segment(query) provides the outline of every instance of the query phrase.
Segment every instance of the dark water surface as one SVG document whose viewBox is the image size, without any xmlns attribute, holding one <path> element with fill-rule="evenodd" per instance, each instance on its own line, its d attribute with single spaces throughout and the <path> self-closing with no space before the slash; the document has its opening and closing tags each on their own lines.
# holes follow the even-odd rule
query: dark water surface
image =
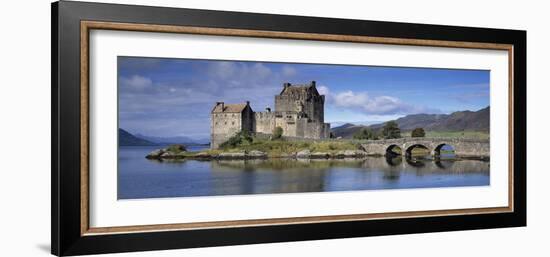
<svg viewBox="0 0 550 257">
<path fill-rule="evenodd" d="M 409 161 L 401 158 L 387 159 L 383 157 L 369 157 L 365 159 L 333 160 L 301 160 L 285 159 L 214 161 L 166 161 L 162 162 L 144 159 L 146 154 L 158 147 L 120 147 L 118 161 L 118 199 L 131 199 L 165 197 L 178 197 L 253 194 L 365 190 L 468 186 L 489 186 L 489 162 L 471 160 L 451 161 Z M 190 150 L 200 150 L 201 147 L 191 147 Z"/>
</svg>

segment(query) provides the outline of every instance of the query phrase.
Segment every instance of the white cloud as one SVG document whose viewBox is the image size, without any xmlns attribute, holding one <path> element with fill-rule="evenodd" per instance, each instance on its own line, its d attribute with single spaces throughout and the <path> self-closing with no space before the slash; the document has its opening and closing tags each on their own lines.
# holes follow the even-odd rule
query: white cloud
<svg viewBox="0 0 550 257">
<path fill-rule="evenodd" d="M 147 89 L 151 87 L 153 83 L 152 80 L 146 77 L 138 75 L 134 75 L 128 78 L 126 77 L 121 77 L 120 80 L 120 85 L 124 87 L 127 87 L 131 89 L 140 91 L 143 90 Z"/>
<path fill-rule="evenodd" d="M 225 62 L 221 61 L 219 62 L 213 62 L 209 65 L 208 69 L 211 74 L 215 77 L 222 79 L 227 79 L 233 77 L 236 72 L 237 68 L 234 62 Z"/>
<path fill-rule="evenodd" d="M 297 73 L 296 69 L 290 66 L 286 65 L 285 64 L 282 68 L 282 75 L 286 77 L 292 77 L 296 75 Z"/>
<path fill-rule="evenodd" d="M 319 94 L 324 95 L 326 96 L 324 97 L 328 97 L 330 95 L 330 91 L 329 88 L 323 85 L 321 85 L 317 87 L 317 89 L 319 93 Z"/>
<path fill-rule="evenodd" d="M 208 71 L 211 76 L 211 79 L 222 81 L 229 81 L 228 86 L 240 86 L 244 85 L 251 86 L 260 85 L 268 79 L 272 77 L 273 71 L 262 63 L 256 63 L 252 65 L 247 63 L 231 62 L 224 61 L 222 62 L 212 62 L 208 67 Z"/>
<path fill-rule="evenodd" d="M 321 86 L 317 89 L 320 93 L 325 95 L 328 103 L 334 105 L 335 107 L 354 110 L 369 115 L 398 115 L 427 112 L 434 113 L 440 112 L 438 110 L 421 107 L 406 103 L 398 98 L 390 96 L 371 96 L 366 92 L 356 92 L 349 90 L 337 93 L 332 93 L 327 86 Z"/>
</svg>

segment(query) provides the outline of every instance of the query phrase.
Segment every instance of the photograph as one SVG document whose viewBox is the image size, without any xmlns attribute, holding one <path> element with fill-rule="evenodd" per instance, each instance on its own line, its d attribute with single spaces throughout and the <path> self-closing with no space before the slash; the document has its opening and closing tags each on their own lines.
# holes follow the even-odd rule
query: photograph
<svg viewBox="0 0 550 257">
<path fill-rule="evenodd" d="M 167 58 L 132 56 L 117 56 L 118 117 L 118 149 L 117 200 L 131 199 L 323 192 L 461 187 L 490 187 L 490 70 L 351 65 L 333 64 Z"/>
</svg>

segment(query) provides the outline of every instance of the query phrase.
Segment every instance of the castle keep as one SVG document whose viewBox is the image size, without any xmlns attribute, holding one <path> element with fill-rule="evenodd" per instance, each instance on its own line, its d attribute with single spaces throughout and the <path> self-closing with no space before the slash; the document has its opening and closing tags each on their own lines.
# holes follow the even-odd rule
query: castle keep
<svg viewBox="0 0 550 257">
<path fill-rule="evenodd" d="M 262 112 L 254 112 L 249 102 L 237 104 L 227 104 L 218 101 L 211 111 L 211 148 L 216 149 L 221 144 L 240 131 L 246 131 L 257 134 L 272 134 L 275 127 L 281 127 L 283 130 L 283 136 L 287 137 L 317 139 L 329 137 L 330 129 L 330 123 L 324 123 L 324 106 L 325 96 L 318 93 L 314 80 L 311 83 L 303 85 L 293 85 L 289 83 L 284 83 L 283 88 L 279 95 L 275 95 L 275 110 L 273 111 L 269 108 Z"/>
</svg>

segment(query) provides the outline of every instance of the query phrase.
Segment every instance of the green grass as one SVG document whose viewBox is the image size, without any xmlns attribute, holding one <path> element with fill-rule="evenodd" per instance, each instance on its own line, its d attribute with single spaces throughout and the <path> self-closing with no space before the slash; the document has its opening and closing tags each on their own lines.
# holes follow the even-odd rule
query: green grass
<svg viewBox="0 0 550 257">
<path fill-rule="evenodd" d="M 349 141 L 297 141 L 271 140 L 254 138 L 253 142 L 249 144 L 245 144 L 234 147 L 221 148 L 225 152 L 238 152 L 255 150 L 265 152 L 271 157 L 277 157 L 305 150 L 309 150 L 312 152 L 319 152 L 334 153 L 345 150 L 358 150 L 359 145 Z"/>
<path fill-rule="evenodd" d="M 172 144 L 174 145 L 169 145 L 167 148 L 168 151 L 173 153 L 178 154 L 182 152 L 186 151 L 186 147 L 180 144 Z"/>
</svg>

